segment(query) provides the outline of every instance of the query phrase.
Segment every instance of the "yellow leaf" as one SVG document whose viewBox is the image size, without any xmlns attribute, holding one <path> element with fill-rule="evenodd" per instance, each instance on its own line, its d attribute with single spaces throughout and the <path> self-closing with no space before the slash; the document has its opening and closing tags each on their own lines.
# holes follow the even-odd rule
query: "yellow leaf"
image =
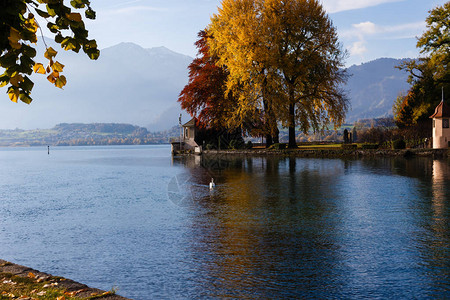
<svg viewBox="0 0 450 300">
<path fill-rule="evenodd" d="M 59 296 L 61 297 L 57 297 L 57 300 L 65 300 L 67 299 L 63 296 Z"/>
<path fill-rule="evenodd" d="M 52 67 L 53 71 L 60 72 L 62 72 L 64 67 L 65 66 L 57 61 L 54 63 L 53 63 Z"/>
<path fill-rule="evenodd" d="M 19 89 L 17 88 L 13 88 L 8 91 L 8 95 L 11 101 L 17 103 L 19 96 Z"/>
<path fill-rule="evenodd" d="M 62 89 L 65 85 L 66 85 L 67 81 L 64 75 L 59 76 L 56 80 L 55 85 L 55 86 Z"/>
<path fill-rule="evenodd" d="M 12 27 L 10 29 L 10 34 L 8 38 L 10 41 L 11 42 L 17 43 L 21 38 L 20 33 L 19 31 Z"/>
<path fill-rule="evenodd" d="M 50 81 L 52 84 L 56 84 L 55 83 L 57 79 L 56 76 L 55 78 L 52 72 L 47 78 L 49 82 Z"/>
<path fill-rule="evenodd" d="M 66 16 L 69 20 L 77 22 L 81 22 L 82 20 L 81 14 L 79 13 L 69 13 L 71 14 L 67 14 Z"/>
<path fill-rule="evenodd" d="M 41 74 L 45 74 L 46 72 L 45 68 L 44 68 L 42 63 L 36 63 L 33 68 L 34 72 L 37 73 Z"/>
<path fill-rule="evenodd" d="M 25 23 L 27 28 L 34 33 L 36 33 L 38 29 L 38 25 L 36 21 L 35 20 L 34 15 L 30 13 L 28 17 L 28 18 Z"/>
<path fill-rule="evenodd" d="M 13 86 L 18 87 L 20 82 L 22 82 L 24 79 L 22 75 L 18 74 L 16 74 L 16 75 L 10 78 L 10 82 Z"/>
<path fill-rule="evenodd" d="M 15 49 L 20 49 L 22 45 L 19 42 L 20 38 L 21 40 L 20 32 L 12 27 L 10 29 L 10 34 L 8 38 L 10 46 Z"/>
<path fill-rule="evenodd" d="M 10 44 L 12 48 L 17 49 L 21 49 L 22 45 L 21 43 L 14 43 L 10 41 Z"/>
<path fill-rule="evenodd" d="M 29 272 L 28 275 L 29 278 L 34 278 L 37 276 L 31 272 Z"/>
<path fill-rule="evenodd" d="M 56 56 L 57 52 L 58 51 L 56 51 L 51 47 L 49 47 L 46 51 L 44 55 L 47 59 L 51 59 L 51 58 Z"/>
</svg>

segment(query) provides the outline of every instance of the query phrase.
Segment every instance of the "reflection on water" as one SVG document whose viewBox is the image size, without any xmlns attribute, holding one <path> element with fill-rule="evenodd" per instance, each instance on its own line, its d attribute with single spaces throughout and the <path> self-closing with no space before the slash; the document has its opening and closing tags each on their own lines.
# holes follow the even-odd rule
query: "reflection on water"
<svg viewBox="0 0 450 300">
<path fill-rule="evenodd" d="M 197 283 L 207 296 L 223 297 L 264 298 L 291 297 L 340 298 L 368 297 L 373 298 L 421 298 L 432 297 L 443 298 L 449 287 L 449 234 L 448 229 L 450 189 L 445 185 L 450 175 L 449 162 L 421 158 L 413 159 L 330 160 L 287 158 L 212 158 L 189 157 L 176 159 L 173 163 L 186 166 L 187 187 L 190 191 L 190 202 L 185 206 L 197 211 L 191 225 L 193 239 L 187 248 L 194 256 L 196 273 L 201 279 Z M 213 176 L 217 184 L 216 189 L 210 193 L 205 187 Z"/>
<path fill-rule="evenodd" d="M 449 230 L 450 168 L 449 161 L 424 158 L 404 159 L 381 158 L 360 160 L 236 157 L 200 157 L 170 158 L 170 146 L 131 146 L 127 147 L 55 147 L 49 156 L 45 147 L 0 149 L 0 258 L 12 261 L 107 290 L 116 284 L 120 294 L 133 299 L 172 299 L 223 298 L 277 299 L 282 298 L 346 299 L 385 298 L 401 299 L 448 298 L 449 285 L 450 245 Z M 213 177 L 217 187 L 210 192 L 208 185 Z"/>
</svg>

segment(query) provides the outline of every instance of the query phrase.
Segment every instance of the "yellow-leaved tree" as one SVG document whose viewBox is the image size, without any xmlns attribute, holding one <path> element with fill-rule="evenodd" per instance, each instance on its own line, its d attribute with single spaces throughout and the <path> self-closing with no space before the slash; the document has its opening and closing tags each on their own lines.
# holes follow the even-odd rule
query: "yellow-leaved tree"
<svg viewBox="0 0 450 300">
<path fill-rule="evenodd" d="M 271 50 L 264 48 L 270 46 L 264 44 L 264 34 L 262 34 L 266 29 L 260 19 L 263 8 L 263 1 L 247 0 L 224 0 L 218 14 L 213 16 L 212 21 L 207 30 L 211 37 L 208 41 L 212 52 L 218 58 L 218 64 L 230 71 L 227 79 L 227 91 L 233 93 L 237 102 L 236 107 L 228 125 L 234 128 L 250 119 L 263 118 L 265 136 L 268 147 L 272 142 L 279 143 L 276 110 L 274 102 L 270 100 L 272 93 L 268 92 L 273 81 L 268 78 L 272 75 L 269 71 L 270 66 L 266 62 Z"/>
<path fill-rule="evenodd" d="M 239 99 L 233 120 L 239 120 L 243 112 L 264 110 L 269 124 L 277 121 L 289 129 L 289 147 L 296 148 L 295 128 L 299 127 L 304 132 L 321 129 L 332 124 L 339 126 L 344 120 L 348 105 L 348 101 L 341 87 L 347 77 L 343 69 L 345 54 L 338 40 L 336 29 L 318 0 L 224 0 L 218 14 L 214 15 L 207 32 L 215 38 L 209 40 L 211 49 L 219 58 L 219 64 L 226 66 L 230 74 L 226 86 Z"/>
</svg>

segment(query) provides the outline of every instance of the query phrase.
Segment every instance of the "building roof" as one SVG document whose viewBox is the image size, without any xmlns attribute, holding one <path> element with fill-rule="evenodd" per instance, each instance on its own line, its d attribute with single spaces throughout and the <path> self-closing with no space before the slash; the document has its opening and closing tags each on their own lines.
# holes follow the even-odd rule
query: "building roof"
<svg viewBox="0 0 450 300">
<path fill-rule="evenodd" d="M 442 101 L 441 101 L 439 105 L 436 107 L 435 112 L 430 118 L 449 118 L 450 116 L 450 106 L 449 106 Z"/>
<path fill-rule="evenodd" d="M 196 118 L 192 118 L 192 119 L 183 125 L 181 126 L 186 127 L 195 127 L 196 122 Z"/>
</svg>

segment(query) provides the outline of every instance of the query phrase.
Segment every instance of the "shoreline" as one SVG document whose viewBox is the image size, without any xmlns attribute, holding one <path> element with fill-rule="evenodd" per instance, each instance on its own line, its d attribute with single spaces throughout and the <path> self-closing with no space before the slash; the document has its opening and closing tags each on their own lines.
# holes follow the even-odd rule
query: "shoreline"
<svg viewBox="0 0 450 300">
<path fill-rule="evenodd" d="M 24 266 L 0 259 L 0 285 L 9 285 L 12 287 L 17 287 L 21 285 L 30 286 L 31 291 L 26 291 L 32 295 L 36 295 L 50 293 L 55 290 L 60 291 L 68 299 L 73 299 L 69 297 L 75 297 L 78 299 L 95 299 L 118 300 L 131 300 L 129 299 L 118 295 L 113 291 L 105 291 L 98 289 L 89 287 L 86 285 L 66 278 L 55 276 Z M 26 299 L 32 299 L 30 295 L 15 295 L 15 298 Z M 6 292 L 1 290 L 0 291 L 0 298 L 3 296 L 1 292 Z M 41 287 L 36 290 L 36 286 Z"/>
<path fill-rule="evenodd" d="M 273 156 L 287 157 L 316 158 L 349 158 L 372 157 L 412 157 L 416 156 L 421 157 L 444 158 L 448 158 L 450 155 L 449 149 L 404 149 L 400 150 L 382 149 L 285 149 L 281 150 L 257 149 L 247 149 L 243 150 L 204 150 L 201 155 L 210 156 L 220 155 L 243 156 L 264 156 L 268 157 Z"/>
</svg>

